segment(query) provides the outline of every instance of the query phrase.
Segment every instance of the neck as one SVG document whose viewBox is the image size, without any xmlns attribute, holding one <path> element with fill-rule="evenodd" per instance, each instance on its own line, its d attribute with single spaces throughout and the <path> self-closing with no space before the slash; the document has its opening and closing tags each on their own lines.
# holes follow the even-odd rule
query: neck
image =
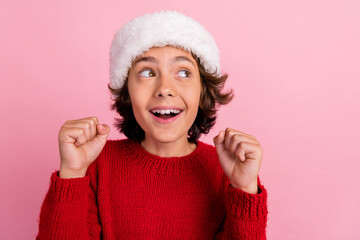
<svg viewBox="0 0 360 240">
<path fill-rule="evenodd" d="M 181 138 L 175 141 L 169 142 L 160 142 L 150 138 L 150 137 L 145 136 L 145 140 L 141 142 L 141 146 L 148 152 L 155 155 L 162 157 L 180 157 L 188 155 L 196 149 L 196 144 L 194 143 L 189 143 L 186 136 L 186 138 Z"/>
</svg>

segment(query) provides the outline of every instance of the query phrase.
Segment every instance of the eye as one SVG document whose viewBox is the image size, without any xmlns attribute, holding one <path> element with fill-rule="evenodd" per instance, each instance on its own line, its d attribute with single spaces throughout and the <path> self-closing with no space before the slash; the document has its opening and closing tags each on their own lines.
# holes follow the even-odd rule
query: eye
<svg viewBox="0 0 360 240">
<path fill-rule="evenodd" d="M 149 69 L 145 69 L 145 70 L 140 71 L 139 76 L 142 77 L 155 77 L 155 75 L 153 71 Z"/>
<path fill-rule="evenodd" d="M 181 77 L 185 77 L 186 78 L 190 77 L 190 72 L 186 70 L 180 70 L 178 73 L 179 76 Z"/>
</svg>

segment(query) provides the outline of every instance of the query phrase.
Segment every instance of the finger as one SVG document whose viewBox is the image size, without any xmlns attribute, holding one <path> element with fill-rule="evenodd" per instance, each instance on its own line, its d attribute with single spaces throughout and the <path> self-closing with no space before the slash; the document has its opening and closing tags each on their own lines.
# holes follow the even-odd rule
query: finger
<svg viewBox="0 0 360 240">
<path fill-rule="evenodd" d="M 107 135 L 109 133 L 110 129 L 110 127 L 108 125 L 104 124 L 98 124 L 96 125 L 97 129 L 97 133 L 100 135 Z"/>
<path fill-rule="evenodd" d="M 247 159 L 256 159 L 261 152 L 262 151 L 260 146 L 259 145 L 247 142 L 242 142 L 238 144 L 234 153 L 237 158 L 244 162 Z"/>
<path fill-rule="evenodd" d="M 224 138 L 224 132 L 225 131 L 221 130 L 218 135 L 213 138 L 214 144 L 216 145 L 223 144 Z"/>
<path fill-rule="evenodd" d="M 225 131 L 225 146 L 227 149 L 231 149 L 230 144 L 234 135 L 238 135 L 243 136 L 246 141 L 253 142 L 255 142 L 260 145 L 260 144 L 255 137 L 244 133 L 230 128 L 227 128 Z"/>
<path fill-rule="evenodd" d="M 60 131 L 62 131 L 62 134 L 59 135 L 59 140 L 66 143 L 73 143 L 74 145 L 78 147 L 87 142 L 89 142 L 88 141 L 85 130 L 82 128 L 64 128 Z"/>
<path fill-rule="evenodd" d="M 222 129 L 217 136 L 213 138 L 214 144 L 218 154 L 221 154 L 225 149 L 224 143 L 225 133 Z"/>
<path fill-rule="evenodd" d="M 236 147 L 236 149 L 234 153 L 236 157 L 240 159 L 243 163 L 246 159 L 245 154 L 244 144 L 238 144 Z"/>
<path fill-rule="evenodd" d="M 65 126 L 74 124 L 75 123 L 83 122 L 87 122 L 91 123 L 95 125 L 99 123 L 98 118 L 96 117 L 89 117 L 87 118 L 80 119 L 74 120 L 67 120 L 64 124 Z"/>
<path fill-rule="evenodd" d="M 94 116 L 93 117 L 89 117 L 75 120 L 67 120 L 63 126 L 66 127 L 83 127 L 75 124 L 80 123 L 86 123 L 90 124 L 91 132 L 90 136 L 93 137 L 96 135 L 96 124 L 98 124 L 98 118 Z"/>
<path fill-rule="evenodd" d="M 257 141 L 255 137 L 252 135 L 242 132 L 232 128 L 226 128 L 225 132 L 227 133 L 228 132 L 237 133 L 248 137 L 253 139 Z"/>
<path fill-rule="evenodd" d="M 110 131 L 110 127 L 105 124 L 99 124 L 97 125 L 98 133 L 92 140 L 88 142 L 88 147 L 91 149 L 102 149 L 106 143 L 107 142 L 107 138 Z"/>
<path fill-rule="evenodd" d="M 92 116 L 90 117 L 83 118 L 79 119 L 72 120 L 68 120 L 64 123 L 68 123 L 81 122 L 88 121 L 92 121 L 97 124 L 99 123 L 99 121 L 97 117 L 96 116 Z"/>
<path fill-rule="evenodd" d="M 63 126 L 63 128 L 80 128 L 84 129 L 86 136 L 86 137 L 88 141 L 95 137 L 97 133 L 95 122 L 96 121 L 90 120 L 86 120 L 88 121 L 78 122 L 69 123 Z"/>
<path fill-rule="evenodd" d="M 229 135 L 228 138 L 229 139 L 227 145 L 225 143 L 226 148 L 232 153 L 235 153 L 235 151 L 237 147 L 240 142 L 247 142 L 255 144 L 258 144 L 258 142 L 252 138 L 250 138 L 247 136 L 246 136 L 239 134 L 232 134 L 234 135 Z"/>
</svg>

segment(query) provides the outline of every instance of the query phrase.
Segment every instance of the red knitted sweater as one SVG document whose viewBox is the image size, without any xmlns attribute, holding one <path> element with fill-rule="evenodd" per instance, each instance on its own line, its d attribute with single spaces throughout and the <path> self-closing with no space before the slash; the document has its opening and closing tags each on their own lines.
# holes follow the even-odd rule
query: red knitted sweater
<svg viewBox="0 0 360 240">
<path fill-rule="evenodd" d="M 89 167 L 84 178 L 62 179 L 58 177 L 58 171 L 52 173 L 49 190 L 44 200 L 40 214 L 38 240 L 51 239 L 164 239 L 266 239 L 265 231 L 267 218 L 267 192 L 258 179 L 259 187 L 259 194 L 250 194 L 232 187 L 222 169 L 214 147 L 199 141 L 195 150 L 187 156 L 166 158 L 153 155 L 144 150 L 139 143 L 127 139 L 123 140 L 108 140 L 100 155 Z"/>
</svg>

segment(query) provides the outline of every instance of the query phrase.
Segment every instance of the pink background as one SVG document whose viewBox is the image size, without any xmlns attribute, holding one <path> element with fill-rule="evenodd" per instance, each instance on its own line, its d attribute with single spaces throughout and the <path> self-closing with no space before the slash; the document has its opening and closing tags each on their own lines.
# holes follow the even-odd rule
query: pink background
<svg viewBox="0 0 360 240">
<path fill-rule="evenodd" d="M 38 230 L 38 219 L 41 205 L 49 186 L 51 173 L 59 167 L 57 135 L 62 124 L 68 119 L 76 119 L 94 115 L 112 127 L 109 139 L 123 138 L 112 125 L 115 114 L 109 110 L 110 98 L 107 90 L 109 62 L 108 52 L 113 35 L 122 24 L 139 15 L 159 10 L 177 10 L 198 20 L 213 34 L 221 51 L 222 69 L 230 75 L 226 86 L 236 89 L 234 102 L 220 109 L 217 126 L 201 140 L 210 143 L 220 129 L 232 127 L 257 137 L 264 149 L 264 155 L 260 175 L 269 193 L 268 239 L 360 239 L 360 190 L 359 124 L 360 120 L 360 2 L 356 0 L 250 1 L 170 1 L 166 0 L 146 1 L 13 1 L 0 1 L 0 58 L 1 96 L 0 225 L 0 239 L 34 239 Z"/>
</svg>

